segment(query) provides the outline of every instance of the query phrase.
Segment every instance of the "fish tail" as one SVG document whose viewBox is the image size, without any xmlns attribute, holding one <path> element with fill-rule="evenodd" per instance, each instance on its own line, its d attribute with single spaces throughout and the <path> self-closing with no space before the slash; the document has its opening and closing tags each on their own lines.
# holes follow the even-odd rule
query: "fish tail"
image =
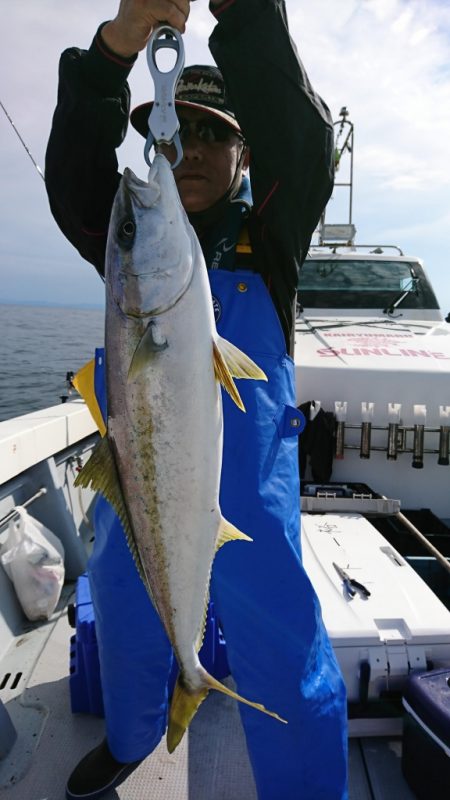
<svg viewBox="0 0 450 800">
<path fill-rule="evenodd" d="M 202 687 L 198 692 L 188 692 L 184 686 L 182 680 L 181 675 L 179 675 L 176 682 L 170 708 L 167 736 L 167 748 L 170 754 L 174 751 L 180 742 L 186 730 L 200 705 L 206 697 L 209 691 L 209 686 Z"/>
<path fill-rule="evenodd" d="M 209 673 L 205 672 L 205 679 L 210 689 L 214 689 L 236 700 L 264 713 L 269 716 L 287 725 L 287 721 L 274 712 L 270 711 L 263 705 L 247 699 L 230 689 L 212 676 Z"/>
<path fill-rule="evenodd" d="M 206 697 L 210 689 L 216 690 L 234 699 L 260 711 L 286 724 L 288 722 L 277 714 L 268 710 L 261 704 L 248 700 L 227 687 L 203 669 L 203 677 L 205 684 L 198 692 L 193 693 L 188 691 L 183 685 L 181 675 L 177 680 L 170 709 L 167 737 L 168 752 L 172 753 L 180 742 L 187 728 L 201 703 Z"/>
</svg>

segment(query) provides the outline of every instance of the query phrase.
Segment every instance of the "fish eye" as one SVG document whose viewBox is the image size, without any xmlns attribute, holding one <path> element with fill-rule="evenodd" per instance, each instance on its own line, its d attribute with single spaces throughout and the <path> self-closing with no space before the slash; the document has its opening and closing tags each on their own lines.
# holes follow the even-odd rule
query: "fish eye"
<svg viewBox="0 0 450 800">
<path fill-rule="evenodd" d="M 130 246 L 133 242 L 136 230 L 136 226 L 133 219 L 124 219 L 119 225 L 117 233 L 119 239 L 122 244 L 126 246 Z"/>
</svg>

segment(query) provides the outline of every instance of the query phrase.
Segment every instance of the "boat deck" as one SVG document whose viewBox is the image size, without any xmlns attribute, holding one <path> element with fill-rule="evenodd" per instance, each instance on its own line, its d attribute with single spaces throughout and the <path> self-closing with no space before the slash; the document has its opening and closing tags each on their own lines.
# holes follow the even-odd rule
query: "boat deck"
<svg viewBox="0 0 450 800">
<path fill-rule="evenodd" d="M 89 715 L 72 715 L 70 707 L 68 667 L 70 635 L 74 634 L 68 623 L 66 609 L 62 608 L 47 625 L 32 631 L 18 639 L 2 664 L 3 673 L 0 677 L 0 696 L 20 734 L 8 756 L 0 761 L 0 796 L 6 800 L 63 800 L 65 783 L 69 773 L 83 755 L 101 741 L 103 734 L 103 720 Z M 184 739 L 174 754 L 169 755 L 163 740 L 158 747 L 121 786 L 105 795 L 106 800 L 156 800 L 256 800 L 256 793 L 246 751 L 245 742 L 235 701 L 213 691 L 201 707 Z M 401 738 L 349 739 L 350 800 L 414 800 L 414 796 L 408 788 L 401 775 Z M 11 685 L 10 690 L 4 674 L 11 674 Z M 67 592 L 63 605 L 68 601 Z"/>
</svg>

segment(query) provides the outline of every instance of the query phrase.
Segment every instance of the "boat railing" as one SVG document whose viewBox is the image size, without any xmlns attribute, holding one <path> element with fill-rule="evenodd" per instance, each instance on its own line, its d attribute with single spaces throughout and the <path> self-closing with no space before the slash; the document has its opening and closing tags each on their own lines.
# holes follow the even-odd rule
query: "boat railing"
<svg viewBox="0 0 450 800">
<path fill-rule="evenodd" d="M 359 251 L 375 255 L 383 255 L 386 251 L 390 251 L 394 250 L 399 256 L 403 257 L 404 253 L 401 248 L 395 245 L 356 244 L 337 242 L 331 242 L 327 243 L 324 243 L 312 245 L 309 250 L 308 256 L 310 257 L 316 252 L 329 252 L 336 254 L 338 250 L 350 251 L 353 254 L 358 254 Z"/>
<path fill-rule="evenodd" d="M 24 509 L 30 505 L 36 500 L 47 493 L 47 488 L 43 485 L 36 493 L 27 500 L 20 504 Z M 19 515 L 15 507 L 4 516 L 0 520 L 0 530 L 13 519 Z"/>
</svg>

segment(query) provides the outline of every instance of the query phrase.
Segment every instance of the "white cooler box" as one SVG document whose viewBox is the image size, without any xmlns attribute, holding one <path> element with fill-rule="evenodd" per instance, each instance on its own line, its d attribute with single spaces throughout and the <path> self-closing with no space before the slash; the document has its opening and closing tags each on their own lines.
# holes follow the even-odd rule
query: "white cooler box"
<svg viewBox="0 0 450 800">
<path fill-rule="evenodd" d="M 324 621 L 345 680 L 349 702 L 377 700 L 384 691 L 402 691 L 409 672 L 426 669 L 431 662 L 434 668 L 450 665 L 450 613 L 408 563 L 364 517 L 358 514 L 314 514 L 302 513 L 302 541 L 303 563 L 319 597 Z M 345 569 L 349 576 L 364 585 L 371 592 L 367 599 L 359 592 L 351 599 L 333 563 Z"/>
</svg>

